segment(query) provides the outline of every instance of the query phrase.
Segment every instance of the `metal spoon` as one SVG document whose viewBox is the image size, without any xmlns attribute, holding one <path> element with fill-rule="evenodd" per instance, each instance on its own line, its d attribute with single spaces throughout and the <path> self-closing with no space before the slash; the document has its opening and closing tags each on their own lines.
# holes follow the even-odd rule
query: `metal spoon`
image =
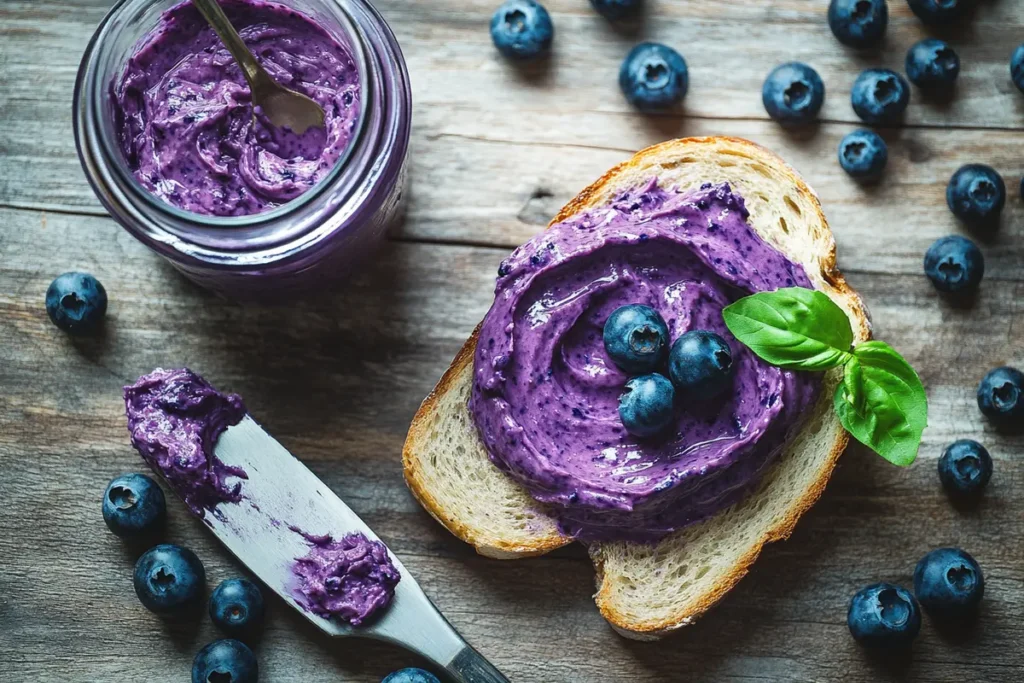
<svg viewBox="0 0 1024 683">
<path fill-rule="evenodd" d="M 254 106 L 258 106 L 273 125 L 278 128 L 286 128 L 300 135 L 311 127 L 324 128 L 325 116 L 322 107 L 312 99 L 279 84 L 268 74 L 245 44 L 216 0 L 192 0 L 193 4 L 205 18 L 227 48 L 241 69 L 250 87 Z"/>
</svg>

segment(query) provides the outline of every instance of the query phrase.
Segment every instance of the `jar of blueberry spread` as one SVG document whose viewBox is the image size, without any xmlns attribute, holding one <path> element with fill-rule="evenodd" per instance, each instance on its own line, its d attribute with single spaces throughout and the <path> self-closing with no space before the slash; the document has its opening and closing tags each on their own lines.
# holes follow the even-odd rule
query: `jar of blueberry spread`
<svg viewBox="0 0 1024 683">
<path fill-rule="evenodd" d="M 191 3 L 178 0 L 120 0 L 101 23 L 83 57 L 73 102 L 76 140 L 82 165 L 101 202 L 123 227 L 197 283 L 231 297 L 244 299 L 279 297 L 324 286 L 343 277 L 372 252 L 400 212 L 411 118 L 411 96 L 407 71 L 396 39 L 375 9 L 363 0 L 221 0 L 221 5 L 248 46 L 276 81 L 314 99 L 325 111 L 325 126 L 298 134 L 273 127 L 253 104 L 248 85 L 224 46 Z"/>
</svg>

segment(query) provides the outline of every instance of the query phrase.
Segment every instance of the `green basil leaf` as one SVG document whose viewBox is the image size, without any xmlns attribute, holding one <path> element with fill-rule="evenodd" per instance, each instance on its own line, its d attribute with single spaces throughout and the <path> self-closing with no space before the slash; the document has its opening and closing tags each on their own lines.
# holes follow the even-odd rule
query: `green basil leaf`
<svg viewBox="0 0 1024 683">
<path fill-rule="evenodd" d="M 862 414 L 865 406 L 865 394 L 863 382 L 863 370 L 859 360 L 855 355 L 852 355 L 844 366 L 844 384 L 846 392 L 846 399 L 859 415 Z"/>
<path fill-rule="evenodd" d="M 845 381 L 838 387 L 834 399 L 834 407 L 844 427 L 855 438 L 895 465 L 908 466 L 915 460 L 919 448 L 923 431 L 927 425 L 927 396 L 917 372 L 894 350 L 883 342 L 873 341 L 858 345 L 853 352 L 861 368 L 861 385 L 863 392 L 863 410 L 858 412 L 855 407 L 859 399 L 849 396 L 850 389 Z"/>
<path fill-rule="evenodd" d="M 843 364 L 848 360 L 854 333 L 845 312 L 826 295 L 818 291 L 799 287 L 759 293 L 738 300 L 723 310 L 723 317 L 730 332 L 764 361 L 783 368 L 806 370 L 823 370 Z"/>
</svg>

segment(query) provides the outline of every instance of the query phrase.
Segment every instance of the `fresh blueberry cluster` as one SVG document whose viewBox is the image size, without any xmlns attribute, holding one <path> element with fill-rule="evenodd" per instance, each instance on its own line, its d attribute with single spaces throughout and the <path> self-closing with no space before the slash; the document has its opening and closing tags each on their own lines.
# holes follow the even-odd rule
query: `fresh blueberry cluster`
<svg viewBox="0 0 1024 683">
<path fill-rule="evenodd" d="M 265 602 L 260 586 L 248 579 L 237 577 L 224 580 L 210 594 L 207 610 L 211 620 L 227 637 L 210 643 L 200 650 L 194 658 L 191 679 L 193 683 L 229 682 L 234 683 L 257 683 L 259 675 L 258 661 L 250 645 L 258 638 L 264 622 Z M 137 560 L 133 574 L 133 584 L 137 597 L 145 608 L 156 614 L 167 617 L 192 611 L 201 603 L 205 590 L 207 575 L 202 561 L 192 550 L 178 545 L 162 543 L 148 548 Z M 102 512 L 104 521 L 112 533 L 122 538 L 148 543 L 159 537 L 166 519 L 166 498 L 160 486 L 151 478 L 143 474 L 131 473 L 118 476 L 109 483 L 103 495 Z M 407 668 L 389 675 L 382 683 L 441 683 L 433 674 L 418 668 Z"/>
<path fill-rule="evenodd" d="M 964 619 L 975 612 L 984 594 L 985 581 L 981 568 L 972 556 L 959 548 L 939 548 L 928 553 L 917 563 L 913 577 L 914 595 L 899 585 L 888 583 L 876 583 L 861 589 L 851 598 L 846 621 L 851 634 L 864 647 L 880 649 L 895 649 L 909 646 L 917 636 L 921 627 L 921 608 L 928 612 L 934 620 L 942 622 Z"/>
<path fill-rule="evenodd" d="M 221 680 L 237 683 L 255 683 L 258 679 L 258 663 L 252 649 L 242 641 L 257 635 L 263 623 L 264 601 L 260 587 L 244 577 L 224 580 L 213 592 L 208 602 L 208 611 L 213 622 L 231 638 L 214 641 L 199 651 L 193 662 L 192 681 L 198 683 Z M 163 543 L 149 547 L 137 560 L 133 574 L 133 585 L 139 601 L 150 611 L 164 617 L 194 610 L 203 599 L 207 576 L 203 563 L 192 550 L 178 545 Z M 148 544 L 160 535 L 166 519 L 166 498 L 160 486 L 147 475 L 132 473 L 118 476 L 108 484 L 103 496 L 102 513 L 104 521 L 112 533 L 120 537 Z"/>
<path fill-rule="evenodd" d="M 684 400 L 707 400 L 719 396 L 728 389 L 732 377 L 733 365 L 732 352 L 727 342 L 716 333 L 702 330 L 691 330 L 680 336 L 670 347 L 669 330 L 661 315 L 651 307 L 639 304 L 631 304 L 616 309 L 606 321 L 603 330 L 603 342 L 608 356 L 616 366 L 633 376 L 627 382 L 619 403 L 619 415 L 626 430 L 632 435 L 643 438 L 652 437 L 665 431 L 672 424 L 677 394 Z M 662 371 L 667 367 L 667 377 Z"/>
<path fill-rule="evenodd" d="M 686 95 L 689 83 L 688 63 L 678 51 L 661 43 L 646 42 L 633 47 L 620 66 L 619 85 L 627 101 L 642 111 L 674 108 Z M 762 102 L 769 116 L 784 125 L 797 126 L 814 122 L 826 97 L 824 82 L 814 68 L 802 62 L 789 62 L 773 68 L 762 85 Z M 492 40 L 501 54 L 517 60 L 531 60 L 549 53 L 554 37 L 553 21 L 545 8 L 535 0 L 506 0 L 493 14 L 490 26 Z M 859 75 L 851 88 L 851 104 L 857 116 L 870 125 L 892 125 L 900 121 L 910 101 L 910 86 L 903 76 L 888 68 L 868 68 Z M 875 48 L 882 42 L 889 22 L 887 0 L 831 0 L 827 12 L 828 27 L 839 42 L 854 49 Z M 904 68 L 910 81 L 928 95 L 950 96 L 961 69 L 959 54 L 945 41 L 929 37 L 912 45 L 906 53 Z M 868 146 L 860 148 L 855 161 L 844 150 L 850 145 L 845 138 L 839 150 L 842 168 L 859 180 L 876 181 L 888 158 L 885 143 L 879 136 Z M 966 17 L 972 0 L 907 0 L 913 12 L 927 25 L 947 25 Z M 632 18 L 642 13 L 643 0 L 589 0 L 594 9 L 611 22 Z M 1015 50 L 1010 59 L 1010 79 L 1024 92 L 1024 43 Z"/>
<path fill-rule="evenodd" d="M 689 83 L 688 67 L 685 60 L 679 52 L 661 43 L 646 42 L 637 45 L 628 53 L 621 65 L 619 73 L 619 85 L 627 101 L 640 110 L 648 111 L 671 108 L 676 105 L 685 97 Z M 490 26 L 492 41 L 501 54 L 520 61 L 534 60 L 547 54 L 550 50 L 554 35 L 553 23 L 547 10 L 535 0 L 506 0 L 493 14 Z M 610 21 L 617 21 L 635 17 L 642 12 L 643 0 L 589 0 L 597 12 Z"/>
<path fill-rule="evenodd" d="M 956 548 L 939 548 L 928 553 L 917 563 L 913 576 L 915 597 L 902 587 L 887 583 L 874 584 L 861 589 L 851 600 L 848 613 L 848 627 L 854 638 L 866 647 L 895 648 L 910 645 L 921 628 L 920 608 L 924 608 L 936 621 L 963 623 L 974 614 L 984 594 L 985 584 L 984 575 L 977 561 L 966 551 Z M 946 447 L 938 461 L 938 477 L 950 497 L 961 502 L 978 500 L 993 475 L 993 460 L 986 447 L 974 440 L 960 439 Z M 992 371 L 982 381 L 978 389 L 978 403 L 985 414 L 1001 423 L 1011 419 L 1016 425 L 1024 415 L 1022 396 L 1024 389 L 1024 375 L 1012 368 L 1003 367 Z"/>
<path fill-rule="evenodd" d="M 984 594 L 985 580 L 979 564 L 969 553 L 957 548 L 940 548 L 930 552 L 919 561 L 913 575 L 915 597 L 902 587 L 887 583 L 874 584 L 861 589 L 851 600 L 848 613 L 848 627 L 854 638 L 866 647 L 895 648 L 910 645 L 921 628 L 920 607 L 938 621 L 962 623 L 975 612 Z M 961 502 L 978 500 L 993 475 L 993 458 L 982 444 L 970 439 L 960 439 L 944 449 L 937 466 L 940 482 L 951 498 Z M 1002 367 L 989 372 L 978 387 L 978 403 L 983 413 L 999 424 L 1018 426 L 1024 416 L 1024 375 L 1014 368 Z"/>
<path fill-rule="evenodd" d="M 992 231 L 997 227 L 1000 215 L 1006 202 L 1006 186 L 1000 174 L 992 167 L 982 164 L 966 164 L 954 173 L 947 186 L 946 193 L 947 204 L 952 213 L 972 230 L 983 233 Z M 938 291 L 951 295 L 973 295 L 977 290 L 983 278 L 985 267 L 983 255 L 979 247 L 970 239 L 955 235 L 941 238 L 932 244 L 926 253 L 924 261 L 924 272 Z"/>
<path fill-rule="evenodd" d="M 968 164 L 955 171 L 947 186 L 946 199 L 951 212 L 971 230 L 992 232 L 997 226 L 1007 195 L 1005 182 L 996 170 L 984 164 Z M 925 253 L 924 272 L 937 290 L 952 297 L 970 297 L 978 290 L 984 274 L 985 262 L 980 248 L 970 239 L 956 235 L 939 238 Z M 910 87 L 901 75 L 891 70 L 874 68 L 863 71 L 854 82 L 851 92 L 851 103 L 856 114 L 867 123 L 874 125 L 894 124 L 902 117 L 910 98 Z M 960 57 L 950 45 L 939 39 L 927 38 L 912 45 L 906 55 L 904 66 L 909 80 L 928 94 L 951 95 L 961 68 Z M 877 45 L 884 34 L 888 15 L 885 0 L 832 0 L 828 12 L 829 25 L 838 40 L 848 46 L 862 48 Z M 861 129 L 848 134 L 840 143 L 838 153 L 840 165 L 853 178 L 862 182 L 877 182 L 881 177 L 888 159 L 887 144 L 877 132 Z M 907 0 L 912 10 L 925 24 L 947 24 L 965 17 L 970 5 L 966 0 Z M 769 96 L 769 90 L 779 99 L 792 82 L 798 89 L 802 87 L 795 76 L 779 80 L 778 72 L 792 73 L 792 65 L 784 65 L 771 73 L 764 87 L 764 105 L 771 117 L 789 124 L 797 120 L 784 108 L 780 108 Z M 1010 63 L 1011 78 L 1024 92 L 1024 44 L 1013 52 Z M 995 419 L 1004 411 L 986 399 L 984 411 Z M 1024 199 L 1024 181 L 1022 177 L 1020 192 Z M 814 73 L 810 67 L 802 65 L 807 73 Z M 982 402 L 982 392 L 979 388 L 979 406 Z"/>
<path fill-rule="evenodd" d="M 662 43 L 646 42 L 635 46 L 626 56 L 619 70 L 619 86 L 628 102 L 644 112 L 675 107 L 688 92 L 689 74 L 687 62 L 678 51 Z M 788 127 L 814 123 L 823 105 L 826 91 L 823 80 L 814 68 L 802 62 L 789 62 L 773 68 L 762 85 L 762 103 L 770 117 Z M 550 51 L 554 33 L 552 18 L 536 0 L 508 0 L 495 11 L 491 23 L 491 39 L 502 54 L 521 61 L 536 58 Z M 869 125 L 887 126 L 900 122 L 910 100 L 911 89 L 906 77 L 888 68 L 868 68 L 860 73 L 851 87 L 851 105 L 856 115 Z M 840 43 L 858 49 L 878 47 L 885 35 L 889 16 L 886 0 L 830 0 L 827 15 L 829 28 Z M 908 80 L 930 96 L 951 96 L 962 65 L 958 54 L 946 41 L 928 37 L 913 44 L 906 53 L 904 65 Z M 860 129 L 843 138 L 837 151 L 841 167 L 852 177 L 861 182 L 879 181 L 888 160 L 887 146 L 880 134 Z M 948 24 L 965 18 L 971 6 L 970 0 L 908 0 L 909 7 L 927 25 Z M 974 210 L 986 202 L 992 204 L 989 212 L 996 220 L 1003 203 L 993 201 L 1001 196 L 1005 200 L 1005 188 L 999 180 L 1000 191 L 970 199 L 966 208 L 950 199 L 950 208 L 968 223 L 983 221 Z M 642 11 L 642 0 L 589 0 L 596 11 L 612 22 L 637 16 Z M 1010 78 L 1024 93 L 1024 43 L 1010 57 Z M 1024 198 L 1024 177 L 1020 192 Z"/>
</svg>

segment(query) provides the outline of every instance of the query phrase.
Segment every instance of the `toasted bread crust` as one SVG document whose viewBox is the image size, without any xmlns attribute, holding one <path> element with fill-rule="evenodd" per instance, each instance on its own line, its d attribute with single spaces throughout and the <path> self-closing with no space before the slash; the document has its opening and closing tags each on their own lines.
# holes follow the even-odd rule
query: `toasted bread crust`
<svg viewBox="0 0 1024 683">
<path fill-rule="evenodd" d="M 435 387 L 424 400 L 413 419 L 403 449 L 403 466 L 406 482 L 412 493 L 429 514 L 459 539 L 473 546 L 479 554 L 494 559 L 515 559 L 542 555 L 572 542 L 571 538 L 556 534 L 546 535 L 535 538 L 533 543 L 527 545 L 494 538 L 481 538 L 477 531 L 460 522 L 455 516 L 448 514 L 444 507 L 434 498 L 420 473 L 419 463 L 413 452 L 417 444 L 426 438 L 426 424 L 438 398 L 452 388 L 462 373 L 471 368 L 480 326 L 478 325 L 461 348 Z"/>
<path fill-rule="evenodd" d="M 817 241 L 824 242 L 820 261 L 821 275 L 830 289 L 830 296 L 847 301 L 856 340 L 863 341 L 870 338 L 870 324 L 867 312 L 859 295 L 851 289 L 837 267 L 835 243 L 816 195 L 795 171 L 775 154 L 747 140 L 729 137 L 701 137 L 669 141 L 642 150 L 630 159 L 614 167 L 568 202 L 552 220 L 549 226 L 567 219 L 585 210 L 608 203 L 608 193 L 620 175 L 634 169 L 657 165 L 656 159 L 671 158 L 676 151 L 680 156 L 695 148 L 709 145 L 741 152 L 769 167 L 780 170 L 796 187 L 798 193 L 810 199 L 824 232 L 813 235 Z M 617 609 L 604 570 L 605 558 L 600 544 L 593 546 L 590 551 L 597 573 L 597 593 L 595 598 L 601 613 L 617 631 L 626 637 L 643 640 L 655 639 L 694 621 L 722 598 L 749 570 L 766 543 L 788 539 L 799 519 L 821 496 L 839 457 L 847 445 L 850 436 L 840 429 L 815 480 L 800 497 L 793 499 L 784 518 L 767 531 L 735 564 L 730 571 L 681 612 L 662 619 L 637 620 Z M 472 363 L 478 330 L 471 335 L 433 391 L 424 401 L 413 422 L 403 451 L 406 479 L 414 495 L 433 516 L 460 539 L 475 545 L 482 555 L 504 558 L 539 555 L 566 544 L 572 540 L 556 534 L 544 536 L 529 544 L 503 544 L 500 540 L 491 540 L 482 545 L 474 532 L 446 513 L 433 497 L 419 476 L 414 452 L 417 442 L 424 437 L 423 424 L 438 396 L 443 395 Z"/>
</svg>

